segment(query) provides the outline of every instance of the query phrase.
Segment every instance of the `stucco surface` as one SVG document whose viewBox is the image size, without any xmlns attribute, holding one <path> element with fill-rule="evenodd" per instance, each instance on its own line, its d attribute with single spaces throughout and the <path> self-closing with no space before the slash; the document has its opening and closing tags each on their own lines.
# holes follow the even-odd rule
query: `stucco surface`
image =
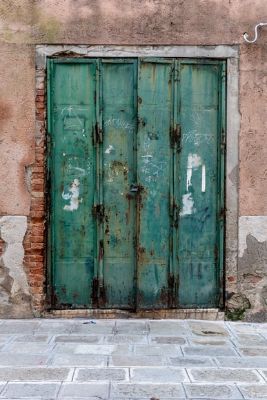
<svg viewBox="0 0 267 400">
<path fill-rule="evenodd" d="M 29 168 L 34 162 L 35 156 L 35 44 L 57 44 L 178 45 L 240 45 L 239 73 L 239 109 L 241 124 L 239 139 L 239 165 L 234 165 L 232 170 L 227 172 L 227 179 L 239 186 L 239 216 L 267 217 L 267 149 L 266 144 L 267 116 L 267 29 L 261 29 L 257 44 L 251 45 L 245 44 L 242 35 L 247 30 L 252 36 L 254 25 L 261 21 L 267 21 L 267 4 L 265 0 L 195 0 L 190 2 L 185 0 L 20 0 L 1 0 L 0 5 L 0 143 L 1 147 L 0 168 L 0 215 L 19 216 L 29 217 L 31 204 Z M 250 291 L 249 300 L 252 305 L 257 304 L 258 309 L 264 306 L 264 284 L 259 291 L 261 298 L 257 297 L 257 283 L 248 283 L 249 276 L 247 270 L 255 265 L 266 266 L 264 251 L 258 237 L 248 235 L 248 248 L 241 239 L 242 258 L 240 262 L 239 276 L 233 276 L 229 267 L 229 281 L 234 292 L 235 283 L 245 274 L 246 278 L 240 289 Z M 255 249 L 260 247 L 260 259 Z M 243 265 L 246 271 L 242 272 Z"/>
<path fill-rule="evenodd" d="M 34 159 L 34 91 L 34 56 L 30 47 L 26 46 L 9 45 L 1 43 L 0 46 L 0 63 L 1 67 L 0 78 L 0 144 L 1 148 L 0 167 L 0 215 L 28 215 L 30 208 L 30 195 L 28 190 L 25 171 L 25 166 L 29 165 Z"/>
</svg>

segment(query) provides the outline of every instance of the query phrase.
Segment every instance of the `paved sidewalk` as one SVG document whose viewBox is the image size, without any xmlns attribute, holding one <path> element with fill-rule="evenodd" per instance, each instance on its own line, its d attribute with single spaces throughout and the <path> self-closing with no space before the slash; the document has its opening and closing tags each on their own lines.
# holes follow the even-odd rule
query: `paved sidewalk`
<svg viewBox="0 0 267 400">
<path fill-rule="evenodd" d="M 0 320 L 0 399 L 119 399 L 214 399 L 267 399 L 267 324 L 254 324 L 184 320 L 140 320 L 37 319 L 33 320 Z"/>
</svg>

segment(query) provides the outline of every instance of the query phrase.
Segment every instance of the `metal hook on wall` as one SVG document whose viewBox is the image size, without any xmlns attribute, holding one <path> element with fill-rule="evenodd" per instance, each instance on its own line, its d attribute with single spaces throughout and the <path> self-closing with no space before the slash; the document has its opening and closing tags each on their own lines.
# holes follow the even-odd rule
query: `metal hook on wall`
<svg viewBox="0 0 267 400">
<path fill-rule="evenodd" d="M 262 23 L 257 24 L 254 29 L 255 33 L 254 39 L 253 40 L 249 40 L 248 37 L 249 36 L 248 33 L 245 32 L 243 35 L 244 39 L 247 43 L 255 43 L 257 41 L 258 37 L 258 28 L 263 26 L 267 26 L 267 23 L 266 23 L 260 22 Z"/>
</svg>

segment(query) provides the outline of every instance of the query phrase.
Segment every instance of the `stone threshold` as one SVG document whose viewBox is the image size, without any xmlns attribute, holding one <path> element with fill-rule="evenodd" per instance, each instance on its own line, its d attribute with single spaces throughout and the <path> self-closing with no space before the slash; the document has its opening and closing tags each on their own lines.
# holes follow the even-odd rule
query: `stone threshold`
<svg viewBox="0 0 267 400">
<path fill-rule="evenodd" d="M 84 318 L 107 319 L 129 319 L 133 318 L 148 319 L 195 319 L 200 320 L 223 321 L 225 318 L 225 312 L 217 308 L 204 308 L 202 309 L 173 309 L 165 310 L 167 309 L 155 310 L 142 310 L 134 312 L 116 309 L 76 309 L 54 310 L 47 311 L 42 313 L 42 317 L 49 318 Z"/>
</svg>

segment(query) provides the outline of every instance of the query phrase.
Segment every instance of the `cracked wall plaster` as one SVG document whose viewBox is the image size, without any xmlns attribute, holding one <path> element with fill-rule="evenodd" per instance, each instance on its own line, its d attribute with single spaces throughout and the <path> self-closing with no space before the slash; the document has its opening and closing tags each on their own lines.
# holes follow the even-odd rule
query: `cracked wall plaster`
<svg viewBox="0 0 267 400">
<path fill-rule="evenodd" d="M 24 252 L 23 243 L 24 238 L 27 228 L 27 218 L 24 216 L 5 216 L 0 218 L 0 237 L 5 243 L 3 253 L 0 259 L 0 316 L 11 317 L 27 317 L 31 315 L 30 299 L 31 299 L 29 287 L 23 265 Z"/>
<path fill-rule="evenodd" d="M 267 241 L 267 216 L 241 216 L 239 219 L 239 257 L 243 257 L 244 251 L 247 247 L 247 239 L 248 235 L 252 235 L 258 242 L 262 242 Z"/>
<path fill-rule="evenodd" d="M 249 302 L 251 307 L 250 310 L 246 310 L 245 319 L 248 321 L 256 321 L 260 322 L 266 320 L 267 310 L 267 216 L 260 216 L 254 217 L 242 216 L 239 221 L 239 256 L 238 269 L 239 291 L 245 295 Z"/>
</svg>

